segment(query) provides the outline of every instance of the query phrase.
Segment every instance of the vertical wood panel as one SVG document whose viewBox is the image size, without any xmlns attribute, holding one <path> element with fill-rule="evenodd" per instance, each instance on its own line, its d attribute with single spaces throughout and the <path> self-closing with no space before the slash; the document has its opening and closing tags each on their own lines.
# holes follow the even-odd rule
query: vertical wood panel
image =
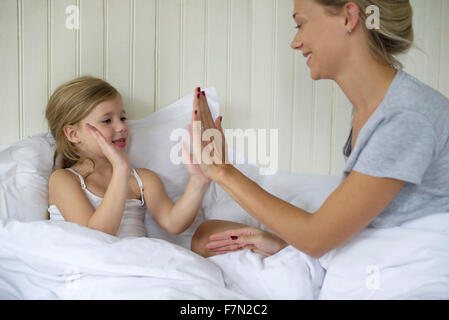
<svg viewBox="0 0 449 320">
<path fill-rule="evenodd" d="M 212 86 L 216 88 L 219 99 L 221 115 L 224 115 L 223 120 L 223 128 L 229 127 L 229 120 L 226 111 L 228 104 L 228 79 L 229 75 L 228 70 L 228 64 L 229 56 L 228 52 L 229 46 L 228 28 L 231 26 L 228 24 L 229 10 L 231 4 L 231 0 L 208 0 L 207 3 L 207 45 L 207 54 L 206 77 L 207 81 L 206 86 Z"/>
<path fill-rule="evenodd" d="M 134 21 L 134 72 L 133 70 L 134 78 L 132 108 L 136 118 L 144 117 L 155 111 L 154 101 L 155 87 L 155 31 L 156 9 L 156 0 L 136 0 L 134 8 L 134 12 L 135 16 Z"/>
<path fill-rule="evenodd" d="M 312 165 L 312 157 L 313 143 L 312 138 L 314 113 L 313 112 L 313 99 L 315 87 L 313 82 L 310 79 L 310 71 L 303 56 L 299 54 L 296 54 L 295 59 L 295 65 L 294 110 L 293 115 L 294 129 L 292 134 L 293 138 L 292 171 L 297 172 L 310 172 Z M 306 92 L 309 94 L 304 94 Z"/>
<path fill-rule="evenodd" d="M 120 93 L 123 99 L 124 106 L 131 119 L 134 116 L 133 111 L 130 107 L 130 102 L 131 98 L 130 91 L 130 77 L 131 79 L 130 61 L 132 53 L 130 51 L 130 27 L 131 21 L 130 16 L 131 6 L 131 0 L 107 0 L 107 30 L 106 69 L 106 80 L 112 84 Z"/>
<path fill-rule="evenodd" d="M 418 48 L 413 47 L 407 55 L 401 59 L 405 65 L 404 70 L 432 87 L 437 88 L 439 75 L 439 63 L 441 21 L 440 20 L 441 0 L 428 1 L 412 0 L 411 3 L 414 11 L 413 22 L 415 37 L 414 41 Z"/>
<path fill-rule="evenodd" d="M 332 141 L 331 160 L 330 175 L 340 175 L 343 168 L 344 168 L 345 162 L 343 154 L 343 147 L 349 135 L 352 125 L 351 121 L 352 105 L 338 85 L 334 84 L 334 99 L 333 106 L 332 129 L 332 135 L 331 133 Z"/>
<path fill-rule="evenodd" d="M 276 2 L 271 0 L 259 0 L 254 2 L 254 19 L 252 28 L 254 33 L 253 39 L 252 58 L 252 79 L 251 100 L 252 104 L 251 115 L 251 127 L 265 129 L 269 128 L 271 121 L 271 115 L 274 102 L 273 100 L 274 82 L 273 68 L 274 50 L 275 17 Z"/>
<path fill-rule="evenodd" d="M 316 82 L 315 109 L 314 119 L 313 146 L 313 166 L 312 173 L 328 174 L 330 170 L 330 162 L 331 156 L 330 152 L 331 148 L 331 127 L 332 123 L 331 119 L 332 115 L 333 95 L 333 85 L 331 80 L 320 80 Z"/>
<path fill-rule="evenodd" d="M 251 49 L 252 3 L 251 0 L 232 0 L 231 19 L 231 37 L 230 52 L 231 56 L 230 63 L 230 93 L 228 109 L 228 116 L 230 119 L 230 127 L 245 129 L 250 126 L 247 120 L 250 116 L 250 77 L 251 67 L 250 69 Z"/>
<path fill-rule="evenodd" d="M 292 13 L 292 4 L 288 1 L 277 1 L 277 21 L 276 40 L 275 44 L 276 52 L 275 56 L 276 62 L 275 77 L 276 81 L 275 86 L 275 107 L 273 115 L 273 127 L 279 129 L 279 168 L 287 171 L 291 170 L 292 148 L 293 103 L 294 59 L 295 52 L 291 49 L 290 44 L 294 36 L 295 30 L 292 26 L 290 18 Z"/>
<path fill-rule="evenodd" d="M 183 20 L 183 39 L 182 43 L 183 47 L 182 66 L 182 80 L 181 95 L 183 96 L 193 92 L 195 87 L 199 86 L 204 87 L 205 83 L 205 35 L 206 31 L 205 14 L 205 0 L 184 0 Z"/>
<path fill-rule="evenodd" d="M 66 12 L 66 8 L 71 5 L 77 6 L 78 4 L 76 0 L 66 0 L 58 1 L 52 0 L 48 1 L 49 7 L 49 20 L 50 21 L 48 33 L 50 36 L 49 42 L 50 66 L 49 70 L 50 88 L 50 95 L 59 85 L 76 77 L 77 73 L 77 47 L 76 43 L 78 30 L 66 28 L 66 20 L 69 16 Z"/>
<path fill-rule="evenodd" d="M 0 140 L 0 145 L 6 144 L 20 138 L 19 113 L 19 49 L 21 38 L 19 35 L 20 27 L 19 23 L 20 21 L 18 3 L 16 0 L 7 0 L 0 2 L 0 19 L 3 23 L 0 29 L 0 70 L 2 70 L 2 74 L 0 77 L 0 125 L 1 129 Z"/>
<path fill-rule="evenodd" d="M 48 99 L 48 65 L 47 56 L 48 52 L 47 47 L 47 6 L 48 2 L 44 0 L 25 0 L 22 7 L 23 13 L 23 113 L 23 135 L 26 136 L 48 130 L 45 118 L 45 109 Z"/>
<path fill-rule="evenodd" d="M 103 0 L 80 0 L 80 44 L 81 48 L 80 67 L 80 75 L 89 75 L 94 77 L 103 78 L 103 35 L 104 31 L 103 8 Z"/>
<path fill-rule="evenodd" d="M 313 82 L 304 58 L 289 47 L 295 31 L 291 15 L 293 5 L 291 0 L 1 0 L 0 5 L 0 98 L 1 144 L 10 143 L 24 136 L 47 130 L 44 113 L 48 98 L 56 86 L 76 76 L 87 74 L 104 78 L 121 91 L 130 119 L 141 118 L 191 92 L 195 86 L 213 86 L 217 89 L 225 128 L 279 128 L 279 164 L 281 169 L 302 172 L 340 174 L 344 164 L 342 149 L 350 130 L 351 105 L 336 84 L 325 81 Z M 411 0 L 414 11 L 415 42 L 424 52 L 414 48 L 402 59 L 408 72 L 449 97 L 449 20 L 449 0 Z M 69 4 L 80 5 L 80 31 L 68 30 L 65 25 L 67 16 L 65 9 Z"/>
<path fill-rule="evenodd" d="M 176 0 L 168 1 L 164 0 L 158 2 L 158 51 L 157 95 L 158 99 L 156 109 L 162 108 L 177 100 L 180 95 L 180 81 L 181 77 L 180 68 L 181 41 L 181 34 L 182 4 L 181 0 Z"/>
<path fill-rule="evenodd" d="M 442 93 L 449 98 L 449 35 L 449 0 L 442 1 L 441 16 L 441 25 L 440 44 L 439 75 L 439 83 L 438 90 Z"/>
</svg>

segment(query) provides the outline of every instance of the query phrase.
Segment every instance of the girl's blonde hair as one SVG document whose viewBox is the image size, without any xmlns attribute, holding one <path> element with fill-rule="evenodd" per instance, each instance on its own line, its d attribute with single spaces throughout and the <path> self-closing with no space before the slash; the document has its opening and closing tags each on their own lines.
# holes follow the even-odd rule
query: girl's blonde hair
<svg viewBox="0 0 449 320">
<path fill-rule="evenodd" d="M 71 167 L 79 161 L 85 160 L 79 152 L 74 144 L 67 139 L 64 132 L 64 128 L 68 125 L 73 125 L 78 126 L 79 121 L 86 117 L 97 105 L 105 101 L 115 98 L 119 93 L 116 89 L 104 80 L 92 77 L 87 76 L 74 79 L 59 86 L 51 96 L 47 105 L 45 113 L 49 129 L 55 140 L 56 144 L 56 149 L 53 161 L 53 171 L 55 168 L 58 155 L 61 155 L 61 164 L 62 168 Z"/>
<path fill-rule="evenodd" d="M 404 65 L 394 56 L 396 55 L 407 52 L 413 44 L 414 35 L 412 23 L 413 17 L 413 10 L 408 0 L 313 0 L 328 8 L 329 14 L 337 14 L 347 2 L 354 2 L 360 7 L 360 16 L 363 26 L 365 26 L 365 22 L 368 17 L 366 13 L 366 8 L 372 5 L 379 7 L 379 29 L 371 29 L 365 28 L 368 34 L 369 44 L 373 56 L 380 61 L 390 65 L 396 68 L 402 69 Z"/>
</svg>

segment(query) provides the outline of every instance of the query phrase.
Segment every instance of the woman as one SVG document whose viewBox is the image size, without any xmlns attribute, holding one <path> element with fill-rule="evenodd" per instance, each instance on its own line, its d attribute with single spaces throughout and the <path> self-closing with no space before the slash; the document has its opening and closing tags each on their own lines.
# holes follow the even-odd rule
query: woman
<svg viewBox="0 0 449 320">
<path fill-rule="evenodd" d="M 224 221 L 208 221 L 199 227 L 192 241 L 192 250 L 204 256 L 247 248 L 266 255 L 274 254 L 289 244 L 316 259 L 348 241 L 367 226 L 380 228 L 396 226 L 406 221 L 437 212 L 449 212 L 449 125 L 449 99 L 401 70 L 401 65 L 394 56 L 409 49 L 413 41 L 412 10 L 408 0 L 389 1 L 373 0 L 295 0 L 293 17 L 298 30 L 290 46 L 306 56 L 312 79 L 332 79 L 338 84 L 353 106 L 352 128 L 343 152 L 347 159 L 342 182 L 315 213 L 311 214 L 268 193 L 229 164 L 223 164 L 224 152 L 214 154 L 214 164 L 201 163 L 202 171 L 219 185 L 251 215 L 278 235 Z M 205 97 L 201 96 L 194 101 L 193 121 L 201 121 L 203 129 L 215 128 Z M 379 9 L 380 29 L 369 29 L 365 23 L 368 17 L 365 13 L 368 6 L 375 4 Z M 199 160 L 200 153 L 193 155 Z"/>
</svg>

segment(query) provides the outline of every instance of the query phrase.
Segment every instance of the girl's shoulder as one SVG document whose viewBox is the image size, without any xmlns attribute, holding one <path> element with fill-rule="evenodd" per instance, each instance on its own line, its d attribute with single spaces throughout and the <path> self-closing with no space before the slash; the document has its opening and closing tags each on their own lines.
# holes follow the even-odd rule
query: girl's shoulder
<svg viewBox="0 0 449 320">
<path fill-rule="evenodd" d="M 53 196 L 58 195 L 62 192 L 67 193 L 72 193 L 82 189 L 81 186 L 80 179 L 72 172 L 68 170 L 64 169 L 58 169 L 51 173 L 48 184 L 49 198 L 49 202 L 53 204 Z"/>
<path fill-rule="evenodd" d="M 153 171 L 149 169 L 145 168 L 135 168 L 135 169 L 137 173 L 140 177 L 142 180 L 142 181 L 146 179 L 146 180 L 151 179 L 158 178 L 158 175 Z"/>
<path fill-rule="evenodd" d="M 151 170 L 146 168 L 135 168 L 135 169 L 141 180 L 144 186 L 148 191 L 151 187 L 152 188 L 160 189 L 162 187 L 163 189 L 163 185 L 162 181 L 158 175 L 158 174 Z"/>
</svg>

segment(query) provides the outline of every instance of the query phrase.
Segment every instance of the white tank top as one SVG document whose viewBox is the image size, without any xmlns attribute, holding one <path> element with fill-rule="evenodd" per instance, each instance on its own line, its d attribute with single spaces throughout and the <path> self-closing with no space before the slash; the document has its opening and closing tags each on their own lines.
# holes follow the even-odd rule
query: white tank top
<svg viewBox="0 0 449 320">
<path fill-rule="evenodd" d="M 143 185 L 141 180 L 135 169 L 133 168 L 133 172 L 139 185 L 140 191 L 141 199 L 130 199 L 126 200 L 124 211 L 122 217 L 121 223 L 117 232 L 116 236 L 120 238 L 131 237 L 146 237 L 147 235 L 144 222 L 146 208 L 143 195 Z M 65 168 L 80 177 L 81 186 L 89 200 L 96 210 L 104 199 L 92 193 L 87 189 L 82 176 L 71 168 Z M 58 209 L 55 205 L 50 205 L 48 209 L 50 220 L 59 220 L 66 221 Z"/>
</svg>

